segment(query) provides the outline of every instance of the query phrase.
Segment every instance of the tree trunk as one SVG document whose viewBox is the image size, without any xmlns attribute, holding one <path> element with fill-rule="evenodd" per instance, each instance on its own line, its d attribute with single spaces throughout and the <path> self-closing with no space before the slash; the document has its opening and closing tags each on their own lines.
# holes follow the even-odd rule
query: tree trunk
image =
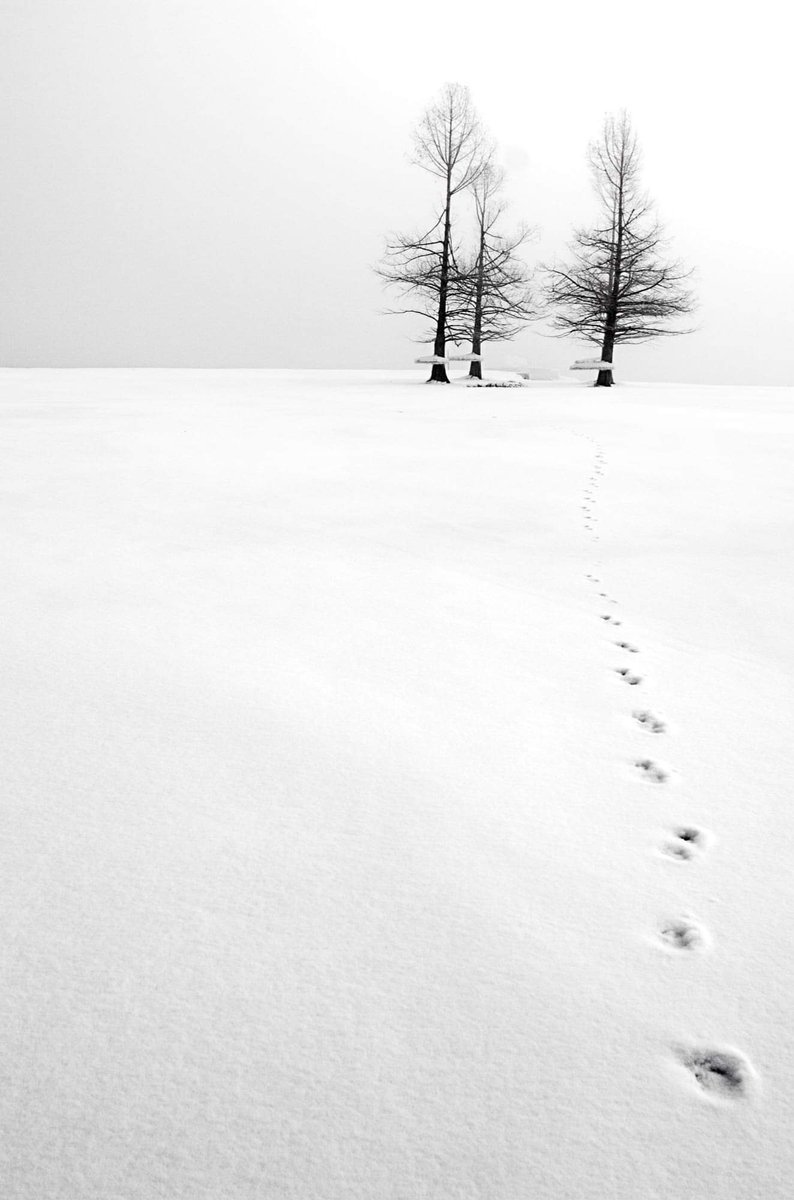
<svg viewBox="0 0 794 1200">
<path fill-rule="evenodd" d="M 617 326 L 622 262 L 623 223 L 622 191 L 618 203 L 616 241 L 610 271 L 610 292 L 607 309 L 601 352 L 601 361 L 612 363 Z M 611 387 L 613 383 L 613 373 L 611 369 L 599 370 L 595 386 Z"/>
<path fill-rule="evenodd" d="M 485 217 L 483 211 L 483 216 L 480 233 L 480 243 L 473 329 L 471 353 L 479 355 L 481 351 L 482 333 L 482 312 L 484 285 Z M 480 361 L 471 361 L 469 373 L 470 378 L 482 379 L 482 366 Z"/>
<path fill-rule="evenodd" d="M 441 269 L 439 284 L 439 301 L 436 330 L 434 344 L 434 355 L 438 357 L 445 357 L 446 324 L 449 266 L 449 251 L 451 220 L 451 201 L 450 178 L 448 173 Z M 432 366 L 431 374 L 428 382 L 436 382 L 449 383 L 445 363 L 437 363 Z"/>
<path fill-rule="evenodd" d="M 609 292 L 601 354 L 601 361 L 612 364 L 618 317 L 620 288 L 622 271 L 622 251 L 624 231 L 624 191 L 623 159 L 621 156 L 620 178 L 616 205 L 613 209 L 613 250 L 610 267 Z M 611 387 L 613 383 L 613 373 L 611 369 L 599 371 L 595 386 Z"/>
<path fill-rule="evenodd" d="M 613 358 L 615 337 L 615 322 L 614 317 L 607 319 L 601 351 L 601 358 L 602 362 L 612 362 Z M 613 385 L 613 373 L 611 369 L 606 370 L 600 370 L 595 385 L 597 387 L 602 386 L 609 387 Z"/>
</svg>

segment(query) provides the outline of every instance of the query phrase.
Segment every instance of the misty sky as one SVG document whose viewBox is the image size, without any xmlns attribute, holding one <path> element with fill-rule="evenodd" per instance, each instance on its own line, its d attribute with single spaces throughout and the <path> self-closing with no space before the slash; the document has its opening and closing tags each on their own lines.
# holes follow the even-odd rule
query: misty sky
<svg viewBox="0 0 794 1200">
<path fill-rule="evenodd" d="M 432 185 L 408 159 L 411 129 L 445 81 L 466 83 L 509 171 L 510 213 L 541 231 L 525 255 L 530 265 L 562 254 L 572 227 L 594 215 L 584 152 L 609 110 L 629 109 L 644 152 L 644 178 L 679 255 L 697 268 L 698 333 L 617 351 L 617 378 L 794 383 L 791 109 L 790 50 L 777 3 L 760 2 L 733 19 L 730 7 L 717 3 L 594 4 L 457 3 L 289 0 L 0 0 L 0 111 L 4 167 L 0 201 L 0 361 L 3 365 L 407 367 L 422 349 L 408 340 L 420 331 L 411 319 L 378 315 L 390 302 L 371 271 L 388 232 L 420 225 L 435 209 Z M 539 328 L 485 356 L 495 364 L 517 358 L 561 369 L 589 348 L 541 336 Z"/>
</svg>

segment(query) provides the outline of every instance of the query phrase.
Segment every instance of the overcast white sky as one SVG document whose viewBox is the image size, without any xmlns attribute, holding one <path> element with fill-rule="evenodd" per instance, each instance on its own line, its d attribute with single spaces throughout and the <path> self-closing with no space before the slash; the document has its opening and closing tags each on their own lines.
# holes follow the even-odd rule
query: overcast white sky
<svg viewBox="0 0 794 1200">
<path fill-rule="evenodd" d="M 698 269 L 699 333 L 621 351 L 616 375 L 638 379 L 794 383 L 794 329 L 790 297 L 793 268 L 790 46 L 779 4 L 763 0 L 747 10 L 714 3 L 637 4 L 463 2 L 450 6 L 413 0 L 383 6 L 366 0 L 133 0 L 0 0 L 3 182 L 0 192 L 0 360 L 4 365 L 405 366 L 421 351 L 407 339 L 417 330 L 408 319 L 378 315 L 388 302 L 371 270 L 388 232 L 421 223 L 431 212 L 427 180 L 408 160 L 411 129 L 444 81 L 468 83 L 481 116 L 503 148 L 514 216 L 540 227 L 540 239 L 526 252 L 530 264 L 562 253 L 572 227 L 593 213 L 584 153 L 607 111 L 629 108 L 644 150 L 645 179 L 679 254 Z M 540 365 L 566 367 L 583 348 L 530 333 L 493 355 L 493 362 L 518 354 Z"/>
</svg>

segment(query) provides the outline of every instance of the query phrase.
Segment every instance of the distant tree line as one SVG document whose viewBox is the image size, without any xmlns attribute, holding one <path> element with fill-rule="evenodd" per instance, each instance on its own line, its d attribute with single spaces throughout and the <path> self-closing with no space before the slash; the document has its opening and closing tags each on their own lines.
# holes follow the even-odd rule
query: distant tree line
<svg viewBox="0 0 794 1200">
<path fill-rule="evenodd" d="M 676 323 L 695 309 L 688 283 L 691 273 L 667 255 L 667 241 L 648 197 L 640 188 L 640 153 L 628 114 L 606 117 L 600 138 L 589 147 L 588 158 L 599 210 L 594 226 L 575 230 L 567 263 L 540 268 L 541 281 L 538 289 L 519 252 L 533 233 L 527 226 L 505 229 L 504 173 L 497 167 L 495 145 L 483 131 L 466 87 L 449 83 L 422 117 L 414 135 L 413 162 L 439 179 L 441 194 L 436 219 L 428 229 L 390 237 L 377 274 L 401 296 L 397 312 L 417 314 L 427 320 L 432 348 L 430 381 L 447 383 L 447 343 L 471 345 L 470 354 L 454 356 L 470 360 L 470 376 L 481 379 L 481 352 L 485 343 L 513 339 L 532 319 L 549 318 L 556 334 L 594 343 L 601 348 L 596 386 L 611 386 L 615 345 L 690 332 Z M 464 245 L 458 232 L 460 197 L 470 196 L 469 237 Z"/>
</svg>

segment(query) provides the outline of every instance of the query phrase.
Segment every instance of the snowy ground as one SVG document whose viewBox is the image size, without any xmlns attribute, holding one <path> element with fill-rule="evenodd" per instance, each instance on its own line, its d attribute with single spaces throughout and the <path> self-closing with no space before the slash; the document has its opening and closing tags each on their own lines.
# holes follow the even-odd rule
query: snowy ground
<svg viewBox="0 0 794 1200">
<path fill-rule="evenodd" d="M 3 1074 L 0 1092 L 2 1193 L 7 1200 L 711 1200 L 789 1197 L 794 1165 L 794 965 L 792 761 L 794 390 L 667 386 L 545 386 L 500 391 L 420 386 L 421 373 L 5 371 L 0 377 L 1 631 L 4 776 L 0 844 Z"/>
</svg>

